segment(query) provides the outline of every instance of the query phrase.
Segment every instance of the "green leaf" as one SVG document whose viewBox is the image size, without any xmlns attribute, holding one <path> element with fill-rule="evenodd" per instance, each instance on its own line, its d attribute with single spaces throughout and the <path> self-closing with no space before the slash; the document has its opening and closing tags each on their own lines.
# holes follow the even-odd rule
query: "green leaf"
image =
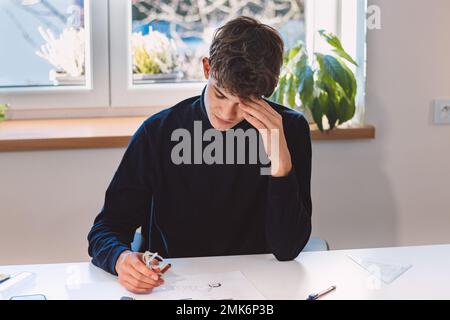
<svg viewBox="0 0 450 320">
<path fill-rule="evenodd" d="M 317 84 L 317 87 L 327 92 L 329 99 L 335 103 L 338 103 L 340 95 L 339 94 L 339 88 L 336 84 L 336 82 L 328 76 L 325 76 L 321 75 L 317 81 L 316 86 Z"/>
<path fill-rule="evenodd" d="M 303 47 L 299 46 L 296 46 L 294 47 L 289 50 L 288 59 L 290 60 L 294 58 L 298 53 L 301 49 Z"/>
<path fill-rule="evenodd" d="M 280 96 L 279 94 L 277 103 L 280 104 L 284 104 L 284 98 L 286 91 L 286 80 L 287 76 L 285 74 L 280 80 Z"/>
<path fill-rule="evenodd" d="M 314 98 L 313 102 L 310 108 L 311 114 L 315 123 L 316 123 L 320 131 L 323 131 L 322 119 L 323 113 L 321 109 L 321 107 L 318 96 L 315 98 Z"/>
<path fill-rule="evenodd" d="M 299 42 L 286 52 L 284 54 L 283 59 L 283 63 L 285 67 L 291 59 L 295 58 L 298 53 L 302 50 L 303 50 L 304 45 L 303 44 L 300 40 Z"/>
<path fill-rule="evenodd" d="M 320 131 L 324 131 L 323 124 L 323 116 L 327 114 L 328 110 L 328 95 L 326 91 L 320 90 L 319 92 L 319 96 L 314 98 L 313 102 L 310 109 L 314 120 L 316 123 Z"/>
<path fill-rule="evenodd" d="M 330 100 L 332 99 L 328 99 L 328 106 L 326 116 L 328 120 L 330 128 L 328 129 L 331 130 L 338 124 L 338 105 L 333 101 Z"/>
<path fill-rule="evenodd" d="M 287 100 L 288 98 L 288 104 L 290 108 L 294 108 L 295 106 L 295 98 L 297 94 L 298 80 L 297 79 L 294 75 L 291 75 L 289 82 L 287 93 L 288 95 Z"/>
<path fill-rule="evenodd" d="M 351 77 L 348 72 L 345 68 L 343 63 L 342 63 L 336 58 L 330 55 L 324 55 L 319 53 L 315 53 L 316 57 L 320 67 L 320 73 L 325 80 L 329 77 L 339 84 L 342 88 L 346 94 L 350 96 L 353 95 L 353 86 Z"/>
<path fill-rule="evenodd" d="M 358 66 L 358 65 L 354 60 L 344 49 L 339 38 L 331 33 L 326 33 L 326 31 L 324 30 L 320 30 L 319 33 L 327 42 L 329 44 L 333 47 L 333 52 L 342 58 L 348 61 L 353 64 L 353 65 Z"/>
<path fill-rule="evenodd" d="M 352 101 L 348 100 L 346 97 L 343 97 L 340 102 L 338 108 L 338 112 L 339 124 L 341 124 L 352 119 L 355 115 L 356 107 L 354 100 Z"/>
<path fill-rule="evenodd" d="M 342 66 L 348 75 L 351 80 L 350 85 L 351 85 L 350 90 L 351 91 L 347 92 L 346 93 L 350 100 L 354 101 L 355 98 L 357 93 L 357 81 L 355 75 L 352 71 L 345 63 L 341 63 Z"/>
<path fill-rule="evenodd" d="M 340 57 L 348 61 L 357 67 L 358 65 L 344 49 L 338 37 L 330 33 L 327 33 L 323 30 L 318 31 L 322 37 L 334 48 L 333 52 L 335 53 Z M 355 76 L 352 70 L 344 63 L 338 59 L 336 59 L 340 64 L 347 74 L 350 80 L 350 85 L 349 90 L 344 89 L 348 97 L 352 100 L 356 96 L 357 90 L 357 85 Z"/>
<path fill-rule="evenodd" d="M 298 89 L 300 97 L 302 103 L 305 107 L 309 106 L 312 102 L 314 90 L 314 73 L 312 69 L 308 63 L 308 58 L 305 53 L 296 65 L 296 74 L 299 80 L 299 84 Z"/>
<path fill-rule="evenodd" d="M 6 104 L 0 104 L 0 121 L 4 120 L 6 116 L 6 110 L 8 109 L 8 105 Z"/>
<path fill-rule="evenodd" d="M 284 103 L 284 99 L 286 87 L 286 75 L 284 75 L 280 78 L 278 86 L 278 90 L 275 102 L 279 104 L 283 104 Z"/>
<path fill-rule="evenodd" d="M 278 85 L 272 96 L 273 100 L 271 100 L 281 104 L 287 103 L 290 107 L 294 107 L 296 95 L 299 94 L 300 99 L 303 106 L 311 111 L 311 115 L 318 126 L 319 130 L 324 131 L 323 122 L 325 116 L 328 121 L 330 130 L 336 126 L 353 118 L 355 111 L 355 98 L 357 90 L 357 83 L 354 73 L 350 68 L 347 61 L 356 65 L 355 61 L 345 52 L 339 39 L 335 36 L 321 31 L 320 33 L 333 48 L 335 54 L 329 55 L 318 53 L 315 54 L 316 61 L 318 66 L 316 70 L 309 64 L 308 57 L 301 42 L 283 54 L 284 63 Z"/>
</svg>

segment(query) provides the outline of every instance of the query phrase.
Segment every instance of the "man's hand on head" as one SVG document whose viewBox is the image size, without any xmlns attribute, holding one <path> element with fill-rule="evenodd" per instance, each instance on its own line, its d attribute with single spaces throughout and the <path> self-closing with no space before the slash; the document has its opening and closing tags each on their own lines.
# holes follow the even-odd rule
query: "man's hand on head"
<svg viewBox="0 0 450 320">
<path fill-rule="evenodd" d="M 247 100 L 240 99 L 239 105 L 243 112 L 244 118 L 259 131 L 263 139 L 265 150 L 271 162 L 271 174 L 275 177 L 281 177 L 286 176 L 290 173 L 292 166 L 291 156 L 287 144 L 284 133 L 282 116 L 271 107 L 265 100 L 256 98 L 245 99 Z"/>
<path fill-rule="evenodd" d="M 155 288 L 163 284 L 164 280 L 157 274 L 161 271 L 158 266 L 158 262 L 155 258 L 151 263 L 155 266 L 151 269 L 146 266 L 142 258 L 143 254 L 138 252 L 123 251 L 117 260 L 115 268 L 118 275 L 119 283 L 131 292 L 138 294 L 150 293 Z"/>
</svg>

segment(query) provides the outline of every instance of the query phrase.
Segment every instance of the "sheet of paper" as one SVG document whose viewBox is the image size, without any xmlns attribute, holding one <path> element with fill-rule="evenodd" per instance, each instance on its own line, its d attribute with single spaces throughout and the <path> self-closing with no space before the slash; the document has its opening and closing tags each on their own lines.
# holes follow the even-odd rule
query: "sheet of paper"
<svg viewBox="0 0 450 320">
<path fill-rule="evenodd" d="M 410 264 L 397 264 L 384 261 L 371 257 L 365 257 L 353 255 L 347 255 L 350 259 L 365 269 L 373 276 L 381 280 L 386 284 L 390 284 L 413 266 Z"/>
<path fill-rule="evenodd" d="M 137 296 L 136 299 L 161 299 L 178 300 L 182 299 L 191 300 L 243 300 L 248 299 L 261 300 L 266 299 L 240 271 L 234 272 L 179 276 L 165 278 L 166 283 L 162 286 L 157 288 L 150 295 Z"/>
<path fill-rule="evenodd" d="M 235 272 L 192 275 L 179 275 L 165 276 L 165 285 L 155 288 L 151 294 L 136 295 L 129 292 L 118 283 L 118 281 L 110 282 L 82 283 L 70 286 L 66 285 L 66 290 L 68 298 L 72 300 L 118 300 L 124 296 L 132 297 L 137 300 L 178 300 L 182 299 L 191 300 L 243 300 L 248 299 L 261 300 L 266 299 L 240 271 Z"/>
</svg>

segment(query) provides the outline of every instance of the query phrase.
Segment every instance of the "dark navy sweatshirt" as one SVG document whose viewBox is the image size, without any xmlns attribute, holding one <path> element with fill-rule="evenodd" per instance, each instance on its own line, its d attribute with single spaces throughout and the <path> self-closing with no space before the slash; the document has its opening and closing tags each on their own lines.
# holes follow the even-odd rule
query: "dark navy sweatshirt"
<svg viewBox="0 0 450 320">
<path fill-rule="evenodd" d="M 195 148 L 194 141 L 200 141 L 203 149 L 212 143 L 195 135 L 195 123 L 204 130 L 216 130 L 211 126 L 204 104 L 206 86 L 200 95 L 185 100 L 148 118 L 132 137 L 116 172 L 106 191 L 103 208 L 96 218 L 88 236 L 89 252 L 95 265 L 115 275 L 115 263 L 121 253 L 130 248 L 136 229 L 140 227 L 144 241 L 141 250 L 150 250 L 168 258 L 272 253 L 279 260 L 283 261 L 295 259 L 307 243 L 311 232 L 311 215 L 312 209 L 310 191 L 311 167 L 311 146 L 309 125 L 301 113 L 266 100 L 282 116 L 285 135 L 292 160 L 293 168 L 285 178 L 261 174 L 261 169 L 268 164 L 258 158 L 257 163 L 250 161 L 250 139 L 245 139 L 246 162 L 242 163 L 222 161 L 194 164 L 194 151 L 191 152 L 192 163 L 173 161 L 173 150 L 181 142 L 173 137 L 174 130 L 181 129 L 191 134 L 191 145 Z M 255 130 L 247 121 L 243 120 L 231 129 Z M 223 136 L 225 141 L 226 131 L 216 131 Z M 238 153 L 236 143 L 234 157 Z M 224 158 L 228 150 L 224 147 Z"/>
</svg>

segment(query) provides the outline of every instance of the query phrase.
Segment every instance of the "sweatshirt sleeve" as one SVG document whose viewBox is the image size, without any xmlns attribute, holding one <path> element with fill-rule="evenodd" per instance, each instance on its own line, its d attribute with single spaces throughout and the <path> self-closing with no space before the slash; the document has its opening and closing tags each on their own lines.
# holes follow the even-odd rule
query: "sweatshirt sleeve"
<svg viewBox="0 0 450 320">
<path fill-rule="evenodd" d="M 120 254 L 125 250 L 129 250 L 136 230 L 141 224 L 149 210 L 152 196 L 151 179 L 150 180 L 152 166 L 150 141 L 144 123 L 132 137 L 116 172 L 106 192 L 103 208 L 96 218 L 88 237 L 89 246 L 88 251 L 92 259 L 93 264 L 116 276 L 115 265 Z"/>
<path fill-rule="evenodd" d="M 269 177 L 268 192 L 268 204 L 266 230 L 267 239 L 272 252 L 278 260 L 283 261 L 293 260 L 298 256 L 305 246 L 309 239 L 311 232 L 311 221 L 312 207 L 310 190 L 311 170 L 311 145 L 309 125 L 303 116 L 300 116 L 290 123 L 289 131 L 285 129 L 285 134 L 290 152 L 293 166 L 291 171 L 286 177 Z"/>
</svg>

